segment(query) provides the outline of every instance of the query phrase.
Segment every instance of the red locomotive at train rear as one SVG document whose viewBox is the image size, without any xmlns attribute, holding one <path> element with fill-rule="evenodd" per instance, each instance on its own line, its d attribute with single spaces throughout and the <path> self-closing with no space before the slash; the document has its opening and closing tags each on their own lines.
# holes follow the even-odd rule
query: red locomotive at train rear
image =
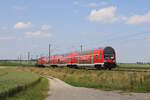
<svg viewBox="0 0 150 100">
<path fill-rule="evenodd" d="M 60 66 L 77 67 L 81 67 L 92 66 L 98 69 L 103 68 L 108 69 L 106 68 L 110 69 L 115 67 L 116 65 L 116 55 L 115 50 L 111 47 L 104 47 L 106 48 L 101 48 L 93 50 L 86 51 L 82 52 L 74 52 L 63 55 L 56 55 L 49 57 L 51 58 L 45 57 L 39 58 L 37 62 L 38 65 L 43 65 L 56 66 Z"/>
</svg>

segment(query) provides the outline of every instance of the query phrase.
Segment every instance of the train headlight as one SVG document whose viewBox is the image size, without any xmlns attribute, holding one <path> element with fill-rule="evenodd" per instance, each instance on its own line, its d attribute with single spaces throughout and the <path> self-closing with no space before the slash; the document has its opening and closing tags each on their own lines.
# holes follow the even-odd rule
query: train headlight
<svg viewBox="0 0 150 100">
<path fill-rule="evenodd" d="M 114 59 L 114 57 L 111 57 L 111 59 Z"/>
</svg>

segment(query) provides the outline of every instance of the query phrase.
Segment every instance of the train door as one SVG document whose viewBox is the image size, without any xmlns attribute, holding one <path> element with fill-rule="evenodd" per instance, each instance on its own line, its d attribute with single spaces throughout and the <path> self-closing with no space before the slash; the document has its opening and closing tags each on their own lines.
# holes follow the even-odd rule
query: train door
<svg viewBox="0 0 150 100">
<path fill-rule="evenodd" d="M 58 64 L 62 64 L 60 62 L 60 58 L 58 58 Z"/>
<path fill-rule="evenodd" d="M 93 55 L 93 63 L 94 63 L 98 64 L 101 63 L 101 55 L 102 57 L 100 50 L 94 50 Z"/>
</svg>

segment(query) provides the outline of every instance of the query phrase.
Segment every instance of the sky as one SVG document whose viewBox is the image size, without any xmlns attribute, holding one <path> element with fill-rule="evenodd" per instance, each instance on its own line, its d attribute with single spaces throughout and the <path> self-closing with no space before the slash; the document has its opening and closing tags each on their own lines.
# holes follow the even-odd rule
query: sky
<svg viewBox="0 0 150 100">
<path fill-rule="evenodd" d="M 16 59 L 20 56 L 22 56 L 22 59 L 27 59 L 27 55 L 28 51 L 34 59 L 36 57 L 48 55 L 48 44 L 51 43 L 51 54 L 61 54 L 74 51 L 80 50 L 80 45 L 83 45 L 83 50 L 88 50 L 97 48 L 102 47 L 111 46 L 116 49 L 117 58 L 117 62 L 126 62 L 130 63 L 139 61 L 143 62 L 150 62 L 150 0 L 1 0 L 0 3 L 0 59 Z"/>
</svg>

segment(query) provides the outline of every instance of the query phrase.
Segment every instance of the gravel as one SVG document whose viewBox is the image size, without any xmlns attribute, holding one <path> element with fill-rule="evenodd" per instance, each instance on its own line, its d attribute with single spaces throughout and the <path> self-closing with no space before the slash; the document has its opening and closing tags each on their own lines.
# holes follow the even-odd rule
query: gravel
<svg viewBox="0 0 150 100">
<path fill-rule="evenodd" d="M 50 83 L 50 87 L 49 96 L 45 99 L 48 100 L 150 100 L 150 93 L 132 93 L 116 91 L 106 91 L 93 89 L 78 87 L 74 87 L 70 85 L 69 85 L 62 81 L 58 79 L 54 78 L 50 77 L 52 78 L 49 78 Z"/>
</svg>

